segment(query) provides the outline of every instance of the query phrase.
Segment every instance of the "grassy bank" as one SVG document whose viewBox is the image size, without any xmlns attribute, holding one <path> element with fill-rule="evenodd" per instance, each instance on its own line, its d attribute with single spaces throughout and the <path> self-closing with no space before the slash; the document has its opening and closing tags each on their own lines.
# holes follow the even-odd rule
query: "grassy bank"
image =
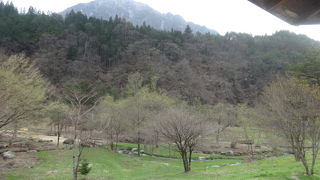
<svg viewBox="0 0 320 180">
<path fill-rule="evenodd" d="M 163 159 L 154 157 L 139 157 L 117 154 L 98 147 L 97 149 L 86 149 L 84 158 L 88 159 L 93 165 L 93 169 L 87 178 L 89 179 L 136 180 L 147 180 L 151 179 L 158 180 L 165 180 L 169 179 L 180 180 L 184 179 L 223 180 L 227 180 L 231 179 L 238 180 L 256 179 L 263 180 L 274 180 L 293 179 L 297 177 L 303 180 L 311 180 L 320 179 L 318 168 L 314 177 L 307 177 L 303 175 L 303 169 L 301 163 L 294 162 L 293 158 L 290 156 L 277 158 L 273 158 L 239 165 L 233 165 L 241 161 L 231 159 L 211 161 L 194 161 L 192 165 L 192 172 L 187 174 L 183 173 L 182 163 L 178 160 Z M 50 180 L 71 179 L 71 165 L 72 161 L 71 156 L 71 151 L 64 150 L 62 151 L 40 152 L 36 153 L 42 160 L 33 167 L 24 168 L 13 171 L 6 174 L 6 179 L 13 180 L 29 180 L 46 179 Z"/>
</svg>

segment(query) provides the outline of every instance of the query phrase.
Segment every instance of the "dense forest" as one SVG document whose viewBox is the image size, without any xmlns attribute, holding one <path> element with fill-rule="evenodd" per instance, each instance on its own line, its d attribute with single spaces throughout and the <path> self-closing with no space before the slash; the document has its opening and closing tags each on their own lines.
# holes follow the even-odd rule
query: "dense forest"
<svg viewBox="0 0 320 180">
<path fill-rule="evenodd" d="M 249 34 L 231 32 L 224 35 L 201 34 L 193 31 L 188 26 L 184 32 L 176 31 L 162 31 L 156 30 L 145 24 L 141 26 L 134 26 L 124 19 L 117 17 L 104 20 L 86 16 L 79 12 L 72 11 L 64 17 L 58 14 L 44 14 L 32 8 L 25 12 L 19 12 L 12 4 L 0 2 L 0 47 L 2 52 L 8 55 L 20 53 L 26 54 L 37 66 L 46 79 L 59 88 L 65 82 L 71 79 L 80 79 L 104 82 L 115 90 L 113 96 L 119 96 L 127 81 L 130 73 L 138 72 L 142 74 L 144 84 L 148 84 L 154 76 L 158 79 L 157 86 L 162 89 L 166 90 L 168 94 L 181 97 L 191 103 L 195 98 L 199 98 L 203 103 L 214 104 L 221 102 L 254 104 L 257 98 L 267 84 L 277 75 L 285 74 L 291 67 L 306 60 L 308 52 L 319 50 L 320 43 L 302 35 L 298 35 L 285 31 L 278 32 L 270 36 L 253 36 Z"/>
</svg>

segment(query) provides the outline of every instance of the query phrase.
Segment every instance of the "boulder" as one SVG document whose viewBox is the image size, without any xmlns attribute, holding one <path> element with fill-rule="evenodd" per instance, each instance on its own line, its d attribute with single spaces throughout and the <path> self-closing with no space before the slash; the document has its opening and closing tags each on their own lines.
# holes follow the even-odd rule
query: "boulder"
<svg viewBox="0 0 320 180">
<path fill-rule="evenodd" d="M 71 145 L 74 144 L 74 140 L 72 139 L 65 139 L 67 140 L 63 141 L 63 144 Z"/>
<path fill-rule="evenodd" d="M 241 156 L 244 155 L 240 152 L 234 152 L 234 156 Z"/>
<path fill-rule="evenodd" d="M 21 148 L 26 147 L 26 143 L 22 142 L 16 142 L 11 145 L 12 147 Z"/>
<path fill-rule="evenodd" d="M 235 153 L 231 150 L 224 153 L 224 154 L 228 156 L 233 156 L 234 154 Z"/>
<path fill-rule="evenodd" d="M 139 150 L 136 148 L 132 148 L 131 151 L 134 152 Z"/>
<path fill-rule="evenodd" d="M 11 159 L 15 157 L 15 154 L 13 152 L 9 151 L 2 153 L 2 157 L 5 159 Z"/>
<path fill-rule="evenodd" d="M 38 151 L 36 150 L 29 150 L 26 152 L 30 153 L 34 153 Z"/>
<path fill-rule="evenodd" d="M 53 142 L 53 140 L 43 140 L 41 139 L 37 141 L 40 143 L 44 143 Z"/>
<path fill-rule="evenodd" d="M 220 167 L 219 165 L 212 165 L 211 167 L 215 168 Z"/>
<path fill-rule="evenodd" d="M 239 162 L 238 162 L 234 164 L 231 164 L 231 166 L 238 166 L 242 164 Z"/>
<path fill-rule="evenodd" d="M 3 149 L 8 147 L 8 144 L 0 144 L 0 149 Z"/>
<path fill-rule="evenodd" d="M 204 154 L 212 154 L 214 152 L 207 150 L 201 152 Z"/>
</svg>

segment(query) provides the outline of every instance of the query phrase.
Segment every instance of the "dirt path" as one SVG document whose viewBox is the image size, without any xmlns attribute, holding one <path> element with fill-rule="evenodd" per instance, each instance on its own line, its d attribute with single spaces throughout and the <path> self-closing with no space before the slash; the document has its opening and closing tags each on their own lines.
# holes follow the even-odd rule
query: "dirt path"
<svg viewBox="0 0 320 180">
<path fill-rule="evenodd" d="M 17 137 L 20 138 L 28 139 L 29 138 L 37 139 L 38 140 L 49 141 L 53 144 L 57 144 L 57 136 L 49 136 L 38 133 L 27 131 L 18 131 L 17 133 Z M 0 131 L 0 135 L 1 134 L 8 136 L 12 136 L 11 133 L 3 131 Z M 65 140 L 67 139 L 63 137 L 60 137 L 60 143 L 61 143 Z"/>
<path fill-rule="evenodd" d="M 57 144 L 57 136 L 50 136 L 35 134 L 29 134 L 29 137 L 36 139 L 39 139 L 45 141 L 52 141 L 52 143 Z M 61 143 L 65 140 L 67 139 L 63 137 L 60 137 L 60 143 Z"/>
</svg>

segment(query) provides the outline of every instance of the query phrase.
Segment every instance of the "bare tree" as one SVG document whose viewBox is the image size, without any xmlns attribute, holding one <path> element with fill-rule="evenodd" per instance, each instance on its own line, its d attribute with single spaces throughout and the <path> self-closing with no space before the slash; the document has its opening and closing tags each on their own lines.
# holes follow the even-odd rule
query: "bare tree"
<svg viewBox="0 0 320 180">
<path fill-rule="evenodd" d="M 172 108 L 164 111 L 158 115 L 158 120 L 159 124 L 158 126 L 160 134 L 168 140 L 176 145 L 177 149 L 181 156 L 183 163 L 185 172 L 189 172 L 191 170 L 191 166 L 192 154 L 199 143 L 199 139 L 203 136 L 205 132 L 205 128 L 204 121 L 198 116 L 194 114 L 190 111 L 186 109 L 182 108 Z"/>
<path fill-rule="evenodd" d="M 266 90 L 264 94 L 264 101 L 268 108 L 274 115 L 275 119 L 269 119 L 268 124 L 274 129 L 280 131 L 290 144 L 296 159 L 297 160 L 301 161 L 304 166 L 307 175 L 312 175 L 314 172 L 314 168 L 319 150 L 320 132 L 320 119 L 319 106 L 320 108 L 319 89 L 316 87 L 312 87 L 297 80 L 292 78 L 290 79 L 278 78 L 278 80 L 270 85 Z M 307 146 L 311 146 L 311 151 L 312 157 L 311 166 L 308 162 L 307 157 L 308 150 Z"/>
<path fill-rule="evenodd" d="M 252 131 L 255 127 L 256 129 L 256 121 L 261 117 L 258 117 L 256 112 L 251 108 L 250 108 L 245 104 L 238 104 L 236 108 L 237 124 L 242 128 L 244 137 L 244 140 L 240 140 L 242 144 L 246 144 L 248 148 L 247 150 L 250 155 L 253 156 L 253 144 L 255 143 L 255 139 L 258 137 L 255 137 L 255 133 L 252 133 Z"/>
<path fill-rule="evenodd" d="M 226 129 L 234 124 L 235 124 L 236 117 L 237 115 L 235 107 L 233 105 L 229 104 L 227 104 L 219 103 L 214 106 L 208 105 L 203 105 L 203 107 L 199 110 L 203 113 L 202 114 L 209 122 L 214 124 L 215 131 L 216 137 L 216 143 L 219 143 L 221 135 Z"/>
<path fill-rule="evenodd" d="M 138 146 L 138 154 L 140 157 L 141 144 L 143 140 L 142 135 L 144 122 L 146 121 L 146 115 L 143 106 L 143 96 L 144 96 L 141 90 L 142 86 L 143 79 L 139 72 L 129 75 L 128 80 L 127 89 L 127 93 L 130 97 L 128 102 L 128 111 L 126 112 L 127 116 L 130 120 L 132 127 L 132 128 L 135 133 L 135 141 L 137 142 Z"/>
<path fill-rule="evenodd" d="M 112 150 L 116 149 L 118 144 L 120 135 L 124 133 L 128 128 L 127 116 L 123 116 L 123 111 L 127 110 L 124 105 L 125 101 L 121 100 L 116 101 L 111 97 L 109 97 L 104 99 L 104 101 L 100 104 L 98 108 L 96 108 L 98 119 L 100 126 L 100 130 L 104 132 L 107 136 L 107 138 L 110 142 L 111 151 Z"/>
<path fill-rule="evenodd" d="M 69 107 L 66 105 L 58 101 L 54 101 L 56 102 L 53 102 L 48 105 L 47 104 L 46 110 L 47 114 L 51 120 L 51 127 L 54 127 L 55 132 L 57 136 L 57 147 L 59 147 L 60 141 L 60 136 L 61 138 L 63 128 L 70 122 L 68 122 L 69 118 L 68 114 L 69 112 Z"/>
<path fill-rule="evenodd" d="M 78 170 L 83 150 L 83 144 L 86 144 L 87 138 L 84 133 L 79 133 L 79 126 L 81 122 L 82 124 L 83 117 L 93 110 L 95 106 L 96 106 L 100 99 L 101 95 L 95 84 L 84 81 L 78 82 L 70 82 L 65 85 L 64 92 L 64 96 L 67 101 L 70 105 L 72 109 L 71 114 L 70 112 L 70 117 L 72 121 L 73 129 L 73 138 L 74 142 L 73 147 L 73 180 L 77 180 Z"/>
</svg>

